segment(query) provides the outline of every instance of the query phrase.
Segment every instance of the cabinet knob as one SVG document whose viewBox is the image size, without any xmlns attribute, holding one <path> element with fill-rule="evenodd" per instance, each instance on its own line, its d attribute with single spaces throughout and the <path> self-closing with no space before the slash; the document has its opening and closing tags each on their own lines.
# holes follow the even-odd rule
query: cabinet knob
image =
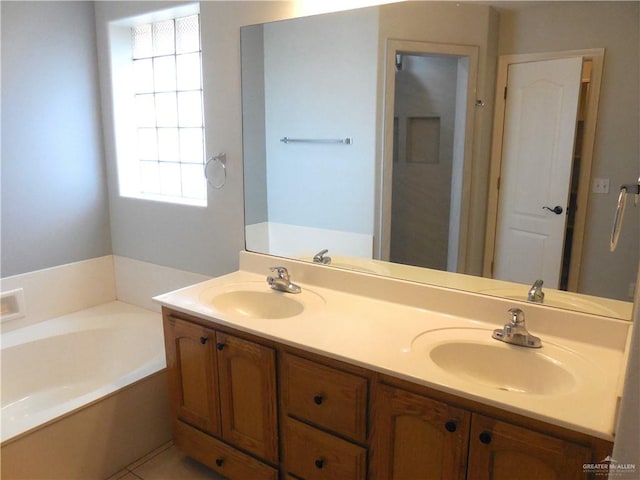
<svg viewBox="0 0 640 480">
<path fill-rule="evenodd" d="M 481 443 L 486 444 L 490 444 L 492 440 L 492 436 L 490 432 L 485 432 L 482 432 L 479 436 Z"/>
<path fill-rule="evenodd" d="M 445 424 L 445 428 L 447 431 L 452 433 L 456 431 L 457 429 L 457 424 L 456 422 L 451 420 L 452 421 L 447 421 Z"/>
<path fill-rule="evenodd" d="M 226 346 L 226 344 L 219 342 L 216 345 L 217 350 L 222 351 Z"/>
<path fill-rule="evenodd" d="M 222 458 L 216 458 L 215 462 L 218 467 L 222 467 L 223 463 L 224 463 L 224 459 Z"/>
<path fill-rule="evenodd" d="M 204 345 L 205 344 L 206 344 L 209 339 L 205 336 L 201 336 L 200 339 L 200 343 Z"/>
<path fill-rule="evenodd" d="M 316 405 L 320 405 L 323 403 L 324 399 L 322 395 L 318 395 L 314 396 L 313 400 Z"/>
<path fill-rule="evenodd" d="M 315 459 L 315 464 L 316 468 L 321 469 L 324 467 L 324 463 L 325 463 L 324 459 L 319 458 L 321 459 Z"/>
</svg>

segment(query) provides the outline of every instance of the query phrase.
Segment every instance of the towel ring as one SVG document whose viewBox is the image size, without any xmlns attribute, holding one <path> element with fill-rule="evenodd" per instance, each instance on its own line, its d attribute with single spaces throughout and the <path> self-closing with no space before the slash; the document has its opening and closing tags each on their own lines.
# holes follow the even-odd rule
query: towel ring
<svg viewBox="0 0 640 480">
<path fill-rule="evenodd" d="M 614 252 L 617 246 L 619 237 L 626 204 L 627 189 L 623 186 L 620 190 L 617 203 L 612 229 L 610 241 L 610 251 Z"/>
<path fill-rule="evenodd" d="M 225 185 L 227 176 L 226 167 L 226 153 L 220 153 L 209 158 L 204 167 L 204 172 L 208 185 L 215 189 L 220 189 Z"/>
<path fill-rule="evenodd" d="M 616 208 L 610 241 L 610 251 L 614 252 L 617 246 L 620 233 L 622 226 L 622 222 L 624 215 L 625 207 L 628 195 L 634 195 L 634 206 L 637 206 L 640 199 L 640 176 L 637 183 L 621 185 Z"/>
</svg>

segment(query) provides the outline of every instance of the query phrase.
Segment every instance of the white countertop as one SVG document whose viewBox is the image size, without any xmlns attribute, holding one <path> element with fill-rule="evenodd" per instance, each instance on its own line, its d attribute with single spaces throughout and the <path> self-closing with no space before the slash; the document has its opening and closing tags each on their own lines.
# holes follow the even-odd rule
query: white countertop
<svg viewBox="0 0 640 480">
<path fill-rule="evenodd" d="M 397 289 L 430 298 L 439 295 L 451 304 L 452 315 L 440 305 L 432 309 L 326 288 L 321 281 L 310 283 L 298 282 L 294 274 L 291 279 L 304 290 L 298 295 L 288 294 L 307 306 L 303 314 L 281 319 L 252 318 L 217 310 L 211 303 L 212 298 L 224 291 L 247 287 L 272 292 L 265 280 L 267 276 L 240 269 L 236 272 L 153 298 L 165 306 L 275 341 L 410 381 L 472 400 L 611 441 L 613 437 L 617 404 L 625 362 L 625 347 L 630 323 L 586 315 L 581 320 L 580 315 L 558 314 L 552 310 L 540 310 L 528 305 L 522 308 L 531 312 L 533 319 L 527 326 L 532 333 L 542 338 L 543 346 L 540 350 L 558 348 L 573 358 L 580 359 L 587 371 L 570 391 L 550 394 L 537 394 L 506 391 L 462 378 L 440 368 L 431 361 L 416 339 L 426 332 L 445 328 L 482 329 L 487 331 L 487 342 L 492 345 L 491 331 L 505 324 L 505 315 L 495 316 L 495 321 L 487 321 L 487 312 L 495 308 L 502 313 L 506 310 L 500 300 L 462 292 L 454 292 L 427 286 L 364 276 L 363 282 L 376 282 L 390 290 Z M 558 318 L 567 318 L 567 322 L 580 322 L 581 327 L 573 330 L 569 327 L 557 329 Z M 309 267 L 299 267 L 300 280 L 313 279 L 317 271 L 308 272 Z M 503 365 L 515 375 L 521 374 L 517 365 Z M 463 312 L 477 311 L 478 315 L 460 314 L 461 307 Z M 353 281 L 360 274 L 345 273 Z M 454 335 L 457 330 L 446 330 Z M 575 330 L 575 339 L 570 333 Z"/>
</svg>

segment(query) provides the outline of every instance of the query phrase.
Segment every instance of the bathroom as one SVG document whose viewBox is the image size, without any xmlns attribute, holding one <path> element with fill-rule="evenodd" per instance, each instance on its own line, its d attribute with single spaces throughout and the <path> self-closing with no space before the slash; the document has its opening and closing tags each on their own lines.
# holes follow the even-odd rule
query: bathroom
<svg viewBox="0 0 640 480">
<path fill-rule="evenodd" d="M 130 17 L 169 7 L 168 2 L 2 2 L 3 151 L 2 176 L 2 278 L 100 258 L 106 281 L 93 292 L 102 301 L 74 307 L 80 309 L 116 299 L 158 312 L 150 297 L 239 269 L 238 253 L 245 248 L 243 177 L 243 151 L 239 27 L 320 12 L 304 2 L 202 2 L 201 8 L 207 156 L 226 154 L 226 182 L 222 188 L 208 188 L 206 206 L 178 205 L 119 196 L 114 143 L 106 54 L 107 20 Z M 638 178 L 637 60 L 637 43 L 626 40 L 637 34 L 637 16 L 628 21 L 629 34 L 620 34 L 621 19 L 612 19 L 615 40 L 632 46 L 621 54 L 604 39 L 608 32 L 595 12 L 588 30 L 599 37 L 585 44 L 579 31 L 546 36 L 535 50 L 526 43 L 522 52 L 608 47 L 601 90 L 593 177 L 610 179 L 610 194 L 589 197 L 589 230 L 585 236 L 583 272 L 588 294 L 616 297 L 630 302 L 630 284 L 634 282 L 638 263 L 638 212 L 628 205 L 627 217 L 616 255 L 604 256 L 592 255 L 609 235 L 618 186 Z M 33 297 L 25 292 L 25 306 L 30 315 L 38 308 Z M 503 28 L 515 28 L 518 16 L 501 18 Z M 509 45 L 501 45 L 498 54 L 513 53 Z M 480 181 L 489 177 L 488 169 L 475 177 Z M 486 154 L 490 147 L 485 131 L 483 147 Z M 3 322 L 3 329 L 26 319 Z M 494 95 L 486 85 L 487 95 Z"/>
</svg>

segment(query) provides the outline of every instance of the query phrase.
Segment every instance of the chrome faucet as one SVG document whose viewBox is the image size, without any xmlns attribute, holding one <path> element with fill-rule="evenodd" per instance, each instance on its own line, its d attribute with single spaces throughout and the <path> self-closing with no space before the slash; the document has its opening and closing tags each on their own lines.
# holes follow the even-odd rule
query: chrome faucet
<svg viewBox="0 0 640 480">
<path fill-rule="evenodd" d="M 318 263 L 327 265 L 331 263 L 331 257 L 327 256 L 324 254 L 328 253 L 328 249 L 323 249 L 315 255 L 314 255 L 313 259 L 313 263 Z"/>
<path fill-rule="evenodd" d="M 301 293 L 301 287 L 291 282 L 288 271 L 285 267 L 272 267 L 269 269 L 273 272 L 276 272 L 276 276 L 267 276 L 267 282 L 271 287 L 272 289 L 284 292 L 291 293 Z"/>
<path fill-rule="evenodd" d="M 508 311 L 511 316 L 510 323 L 505 324 L 503 329 L 497 329 L 493 331 L 492 338 L 511 344 L 521 346 L 533 348 L 540 348 L 542 345 L 541 339 L 530 334 L 525 325 L 525 316 L 523 311 L 518 308 L 511 308 Z"/>
<path fill-rule="evenodd" d="M 527 301 L 538 303 L 543 303 L 545 294 L 542 290 L 543 280 L 537 279 L 533 284 L 528 293 Z"/>
</svg>

